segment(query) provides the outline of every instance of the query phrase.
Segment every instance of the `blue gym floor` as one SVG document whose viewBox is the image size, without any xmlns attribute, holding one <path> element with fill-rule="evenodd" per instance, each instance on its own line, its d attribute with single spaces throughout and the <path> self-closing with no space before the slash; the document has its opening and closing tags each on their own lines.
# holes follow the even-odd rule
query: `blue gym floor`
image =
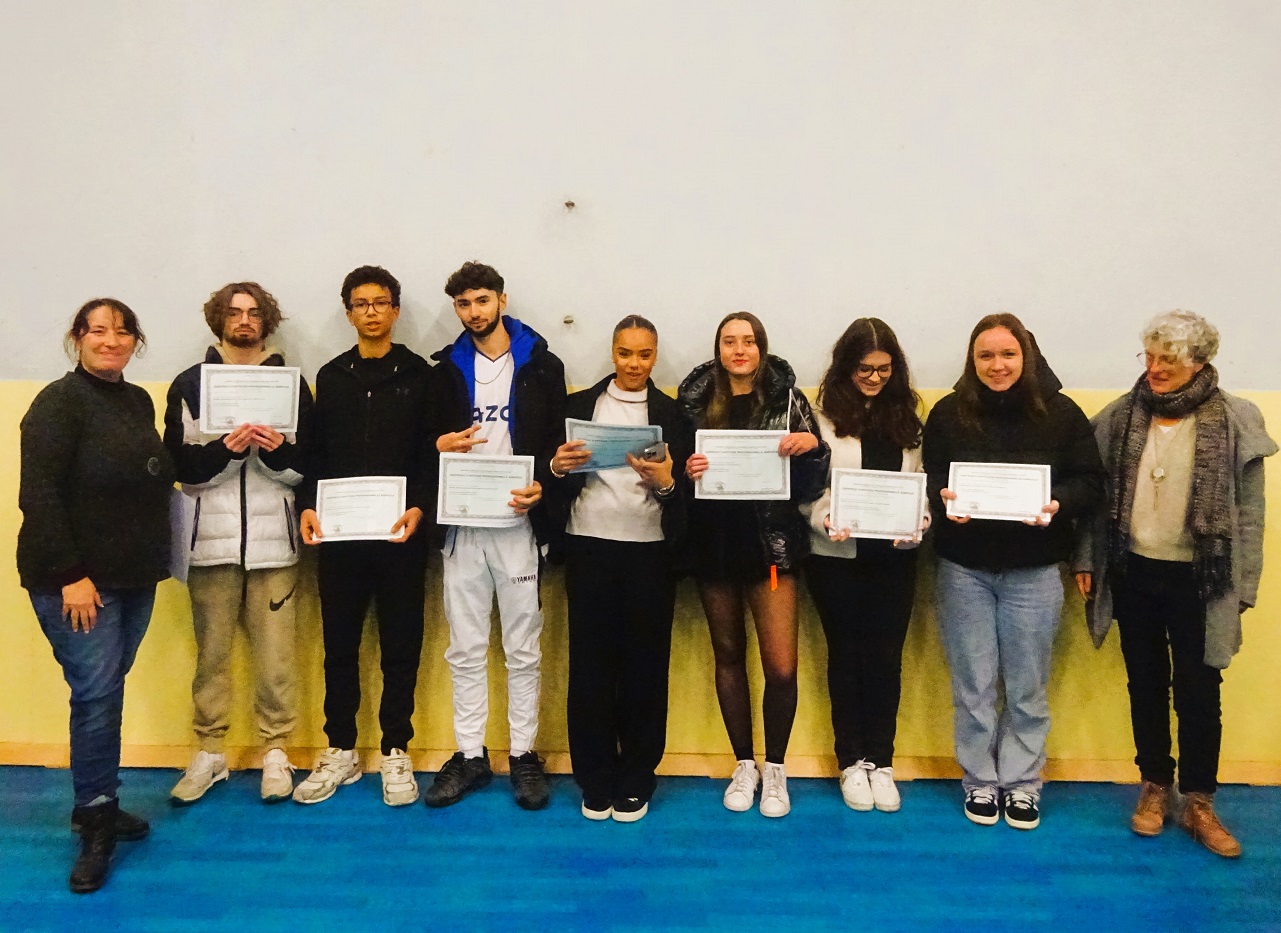
<svg viewBox="0 0 1281 933">
<path fill-rule="evenodd" d="M 568 777 L 554 777 L 552 805 L 537 814 L 517 809 L 504 776 L 449 810 L 383 806 L 377 774 L 368 775 L 321 805 L 260 804 L 256 772 L 240 772 L 190 809 L 171 809 L 166 800 L 177 771 L 126 771 L 122 802 L 153 823 L 148 841 L 120 844 L 109 884 L 95 895 L 71 895 L 65 880 L 77 846 L 67 827 L 71 783 L 67 771 L 5 766 L 0 780 L 0 930 L 170 931 L 305 930 L 311 933 L 415 930 L 443 933 L 483 930 L 957 930 L 1156 931 L 1281 930 L 1281 788 L 1224 787 L 1217 807 L 1246 852 L 1236 863 L 1214 857 L 1172 826 L 1158 839 L 1138 839 L 1126 826 L 1136 787 L 1058 782 L 1045 788 L 1042 827 L 1032 832 L 974 826 L 963 818 L 957 782 L 902 782 L 903 810 L 897 814 L 855 813 L 844 806 L 835 780 L 791 780 L 793 812 L 783 820 L 730 812 L 720 805 L 723 782 L 697 778 L 663 778 L 649 816 L 637 824 L 593 823 L 580 817 L 577 791 Z"/>
</svg>

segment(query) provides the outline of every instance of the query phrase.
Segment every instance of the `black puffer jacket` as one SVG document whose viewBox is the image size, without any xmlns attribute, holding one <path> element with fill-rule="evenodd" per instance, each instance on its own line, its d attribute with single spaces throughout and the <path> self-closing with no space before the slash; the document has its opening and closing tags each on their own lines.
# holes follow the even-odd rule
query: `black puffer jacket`
<svg viewBox="0 0 1281 933">
<path fill-rule="evenodd" d="M 773 564 L 783 571 L 795 571 L 809 552 L 808 526 L 798 510 L 799 503 L 816 500 L 825 489 L 831 451 L 822 439 L 809 402 L 795 385 L 795 374 L 790 364 L 775 355 L 767 355 L 762 385 L 764 398 L 748 426 L 751 430 L 781 430 L 812 433 L 818 440 L 818 448 L 791 459 L 791 497 L 789 501 L 769 500 L 752 503 L 766 564 Z M 680 385 L 677 397 L 696 429 L 705 427 L 705 415 L 714 390 L 715 361 L 708 361 L 696 367 Z M 707 517 L 703 500 L 695 500 L 690 494 L 690 525 L 694 526 Z"/>
</svg>

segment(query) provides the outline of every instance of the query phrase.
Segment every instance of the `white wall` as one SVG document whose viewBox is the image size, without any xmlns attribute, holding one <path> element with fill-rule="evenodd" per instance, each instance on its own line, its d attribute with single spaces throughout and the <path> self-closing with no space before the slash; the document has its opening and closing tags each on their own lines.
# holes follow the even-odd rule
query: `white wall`
<svg viewBox="0 0 1281 933">
<path fill-rule="evenodd" d="M 611 324 L 633 310 L 653 318 L 665 341 L 658 381 L 672 384 L 709 353 L 714 322 L 731 308 L 757 311 L 805 384 L 817 383 L 831 342 L 851 317 L 878 313 L 898 330 L 923 386 L 947 386 L 958 374 L 966 333 L 980 314 L 1003 308 L 1023 315 L 1068 386 L 1128 385 L 1142 319 L 1174 305 L 1199 309 L 1222 327 L 1224 383 L 1238 388 L 1281 389 L 1272 341 L 1281 274 L 1281 5 L 1265 0 L 907 0 L 561 2 L 176 2 L 5 2 L 0 9 L 0 221 L 0 322 L 8 339 L 2 377 L 49 380 L 66 368 L 57 339 L 75 307 L 92 295 L 115 294 L 138 309 L 153 344 L 130 378 L 164 380 L 197 359 L 207 339 L 198 308 L 226 280 L 256 278 L 276 293 L 289 317 L 283 343 L 307 374 L 352 342 L 337 296 L 343 274 L 365 261 L 387 265 L 405 284 L 401 340 L 430 353 L 457 331 L 441 288 L 447 273 L 469 257 L 493 263 L 507 278 L 512 310 L 543 331 L 580 385 L 604 373 Z"/>
</svg>

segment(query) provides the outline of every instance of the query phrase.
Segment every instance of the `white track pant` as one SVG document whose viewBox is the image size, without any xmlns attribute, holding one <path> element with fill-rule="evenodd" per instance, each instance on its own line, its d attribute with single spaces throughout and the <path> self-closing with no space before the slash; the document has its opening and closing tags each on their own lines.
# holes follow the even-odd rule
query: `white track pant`
<svg viewBox="0 0 1281 933">
<path fill-rule="evenodd" d="M 469 755 L 484 746 L 488 711 L 487 657 L 493 599 L 497 596 L 508 679 L 508 714 L 511 750 L 518 754 L 532 749 L 537 732 L 540 677 L 540 638 L 543 621 L 539 604 L 537 544 L 528 520 L 513 528 L 481 528 L 459 527 L 451 530 L 443 550 L 443 580 L 444 608 L 450 631 L 450 644 L 445 656 L 452 672 L 455 734 L 459 749 Z"/>
</svg>

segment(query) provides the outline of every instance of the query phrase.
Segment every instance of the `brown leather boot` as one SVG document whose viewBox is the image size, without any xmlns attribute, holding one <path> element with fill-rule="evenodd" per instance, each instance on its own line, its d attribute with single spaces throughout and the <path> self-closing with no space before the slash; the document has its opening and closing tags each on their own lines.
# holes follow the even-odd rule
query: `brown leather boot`
<svg viewBox="0 0 1281 933">
<path fill-rule="evenodd" d="M 1144 780 L 1142 784 L 1140 796 L 1130 822 L 1131 828 L 1136 834 L 1147 837 L 1159 835 L 1163 830 L 1165 822 L 1171 811 L 1170 805 L 1171 787 Z"/>
<path fill-rule="evenodd" d="M 1214 812 L 1212 795 L 1198 792 L 1190 792 L 1185 795 L 1184 809 L 1179 821 L 1181 826 L 1198 842 L 1217 855 L 1227 858 L 1235 858 L 1241 856 L 1241 846 L 1224 826 L 1220 822 Z"/>
</svg>

